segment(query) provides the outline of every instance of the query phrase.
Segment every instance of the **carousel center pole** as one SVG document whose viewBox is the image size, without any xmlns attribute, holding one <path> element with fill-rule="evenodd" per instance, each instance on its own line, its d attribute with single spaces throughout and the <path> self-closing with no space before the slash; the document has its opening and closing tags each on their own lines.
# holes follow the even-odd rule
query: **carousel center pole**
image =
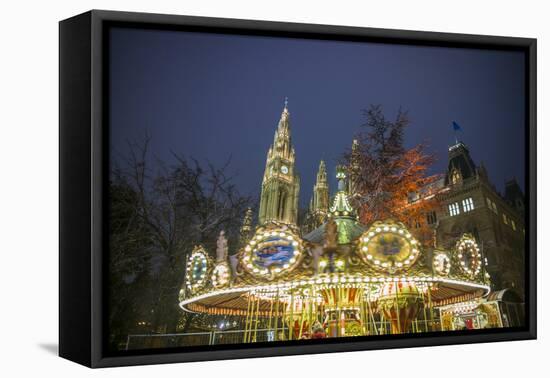
<svg viewBox="0 0 550 378">
<path fill-rule="evenodd" d="M 249 326 L 249 318 L 251 310 L 251 306 L 250 293 L 249 294 L 247 297 L 247 310 L 245 320 L 245 329 L 243 335 L 243 343 L 246 343 L 247 341 L 247 334 Z"/>
</svg>

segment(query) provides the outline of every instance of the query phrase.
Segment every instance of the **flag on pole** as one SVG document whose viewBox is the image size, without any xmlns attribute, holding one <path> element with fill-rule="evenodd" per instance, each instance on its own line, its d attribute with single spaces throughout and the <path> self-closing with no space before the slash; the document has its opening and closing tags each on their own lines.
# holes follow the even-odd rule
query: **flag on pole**
<svg viewBox="0 0 550 378">
<path fill-rule="evenodd" d="M 457 144 L 459 143 L 458 140 L 457 132 L 460 131 L 462 131 L 462 129 L 458 123 L 454 121 L 452 121 L 452 126 L 455 136 L 455 143 Z"/>
<path fill-rule="evenodd" d="M 453 129 L 455 132 L 458 131 L 462 131 L 462 130 L 459 124 L 454 121 L 453 120 L 452 125 Z"/>
</svg>

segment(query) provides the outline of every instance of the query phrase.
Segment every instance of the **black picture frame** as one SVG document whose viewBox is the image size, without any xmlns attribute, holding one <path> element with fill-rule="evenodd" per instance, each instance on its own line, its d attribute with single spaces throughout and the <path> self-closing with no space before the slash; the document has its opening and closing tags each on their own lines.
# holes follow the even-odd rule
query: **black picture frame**
<svg viewBox="0 0 550 378">
<path fill-rule="evenodd" d="M 90 367 L 99 367 L 258 357 L 441 345 L 536 339 L 536 67 L 536 39 L 395 30 L 183 16 L 93 10 L 60 22 L 59 51 L 60 202 L 59 295 L 59 356 Z M 526 327 L 461 332 L 457 331 L 450 334 L 428 333 L 411 336 L 376 337 L 326 340 L 320 343 L 285 342 L 283 348 L 278 343 L 164 350 L 152 350 L 116 355 L 108 355 L 105 345 L 105 288 L 103 284 L 105 279 L 104 254 L 106 246 L 106 205 L 108 157 L 108 78 L 106 72 L 106 29 L 114 25 L 130 25 L 141 28 L 204 31 L 222 33 L 294 37 L 328 40 L 347 40 L 430 46 L 465 47 L 477 49 L 498 49 L 524 51 L 526 59 L 526 150 L 528 154 L 526 173 L 527 212 L 526 219 Z"/>
</svg>

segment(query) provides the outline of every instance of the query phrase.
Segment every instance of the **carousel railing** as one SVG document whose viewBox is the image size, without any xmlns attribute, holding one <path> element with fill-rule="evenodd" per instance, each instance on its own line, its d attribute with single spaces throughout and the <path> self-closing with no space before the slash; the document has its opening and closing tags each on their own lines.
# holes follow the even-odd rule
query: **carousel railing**
<svg viewBox="0 0 550 378">
<path fill-rule="evenodd" d="M 279 328 L 277 329 L 257 329 L 252 331 L 240 330 L 224 330 L 205 332 L 162 334 L 140 334 L 128 335 L 125 349 L 129 350 L 159 348 L 166 348 L 207 345 L 235 344 L 261 342 L 283 341 L 288 340 L 288 328 Z M 388 321 L 377 321 L 365 326 L 365 335 L 369 336 L 376 335 L 386 335 L 391 334 L 391 323 Z M 414 320 L 408 333 L 418 333 L 427 332 L 435 329 L 436 324 L 429 320 Z"/>
<path fill-rule="evenodd" d="M 267 342 L 284 339 L 283 328 L 278 329 L 258 329 L 253 331 L 237 330 L 232 330 L 188 333 L 158 334 L 140 334 L 128 335 L 125 349 L 129 350 L 159 348 L 167 348 L 187 346 L 213 345 L 224 344 L 238 344 L 243 343 L 244 336 L 248 334 L 248 342 Z"/>
</svg>

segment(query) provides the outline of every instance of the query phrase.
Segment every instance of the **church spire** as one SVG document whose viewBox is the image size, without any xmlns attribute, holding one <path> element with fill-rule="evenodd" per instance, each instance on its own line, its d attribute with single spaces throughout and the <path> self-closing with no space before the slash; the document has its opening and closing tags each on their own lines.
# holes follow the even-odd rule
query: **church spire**
<svg viewBox="0 0 550 378">
<path fill-rule="evenodd" d="M 284 107 L 275 133 L 273 142 L 268 151 L 266 165 L 262 185 L 262 191 L 260 201 L 259 221 L 260 225 L 273 221 L 283 223 L 292 224 L 296 224 L 297 218 L 299 187 L 299 177 L 295 170 L 295 151 L 292 144 L 290 126 L 290 114 L 288 110 L 288 99 L 285 99 Z"/>
<path fill-rule="evenodd" d="M 252 209 L 249 207 L 246 212 L 239 232 L 239 247 L 241 247 L 245 245 L 249 240 L 252 235 L 252 220 L 253 216 Z"/>
<path fill-rule="evenodd" d="M 325 162 L 321 160 L 318 169 L 316 181 L 313 187 L 313 195 L 310 202 L 308 229 L 313 230 L 325 222 L 328 213 L 329 201 L 329 189 Z"/>
<path fill-rule="evenodd" d="M 318 170 L 316 182 L 313 189 L 313 211 L 324 215 L 328 212 L 329 192 L 329 188 L 328 184 L 326 167 L 325 162 L 321 159 Z"/>
<path fill-rule="evenodd" d="M 359 142 L 357 139 L 353 139 L 350 157 L 350 164 L 348 168 L 349 173 L 348 182 L 348 193 L 350 197 L 355 197 L 357 190 L 357 186 L 356 179 L 359 175 L 360 165 L 359 159 L 360 155 L 359 146 Z"/>
</svg>

